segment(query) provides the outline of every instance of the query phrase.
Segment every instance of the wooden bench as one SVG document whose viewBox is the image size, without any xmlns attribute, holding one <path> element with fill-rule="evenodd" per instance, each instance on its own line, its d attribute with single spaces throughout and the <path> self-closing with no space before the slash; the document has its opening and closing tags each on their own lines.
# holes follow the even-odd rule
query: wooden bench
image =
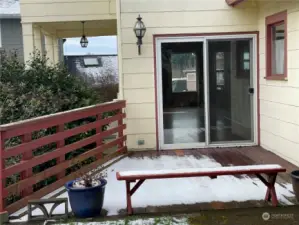
<svg viewBox="0 0 299 225">
<path fill-rule="evenodd" d="M 267 192 L 265 198 L 266 202 L 271 200 L 273 206 L 277 206 L 278 202 L 275 187 L 276 177 L 279 172 L 286 172 L 286 169 L 278 165 L 251 165 L 247 166 L 232 166 L 228 167 L 208 168 L 194 168 L 184 169 L 162 170 L 136 171 L 124 171 L 116 173 L 117 180 L 122 180 L 126 181 L 127 210 L 127 211 L 130 216 L 133 212 L 132 208 L 131 197 L 135 192 L 142 184 L 145 180 L 154 179 L 176 178 L 197 177 L 202 177 L 206 176 L 214 179 L 218 176 L 229 175 L 254 175 L 260 179 L 267 187 Z M 137 182 L 131 190 L 130 183 L 133 183 L 137 181 Z"/>
</svg>

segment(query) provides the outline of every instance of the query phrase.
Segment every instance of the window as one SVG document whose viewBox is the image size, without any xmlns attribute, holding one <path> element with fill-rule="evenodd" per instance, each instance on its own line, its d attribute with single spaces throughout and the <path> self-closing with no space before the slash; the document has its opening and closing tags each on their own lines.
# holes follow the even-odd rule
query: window
<svg viewBox="0 0 299 225">
<path fill-rule="evenodd" d="M 101 67 L 102 65 L 101 60 L 97 58 L 87 57 L 89 58 L 85 58 L 83 59 L 84 63 L 84 66 L 87 67 Z"/>
<path fill-rule="evenodd" d="M 285 80 L 287 76 L 287 12 L 285 11 L 270 16 L 266 18 L 266 79 L 277 80 Z"/>
</svg>

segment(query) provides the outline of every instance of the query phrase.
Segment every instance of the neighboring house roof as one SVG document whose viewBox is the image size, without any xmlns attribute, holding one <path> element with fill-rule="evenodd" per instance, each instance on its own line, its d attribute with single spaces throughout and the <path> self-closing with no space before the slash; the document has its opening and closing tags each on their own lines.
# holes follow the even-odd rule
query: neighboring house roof
<svg viewBox="0 0 299 225">
<path fill-rule="evenodd" d="M 0 19 L 3 18 L 20 18 L 20 4 L 19 0 L 1 0 L 0 3 Z"/>
<path fill-rule="evenodd" d="M 71 74 L 82 75 L 84 75 L 88 77 L 93 77 L 96 83 L 97 78 L 109 73 L 111 75 L 115 76 L 116 81 L 118 78 L 118 66 L 117 55 L 66 55 L 65 58 L 68 69 Z"/>
</svg>

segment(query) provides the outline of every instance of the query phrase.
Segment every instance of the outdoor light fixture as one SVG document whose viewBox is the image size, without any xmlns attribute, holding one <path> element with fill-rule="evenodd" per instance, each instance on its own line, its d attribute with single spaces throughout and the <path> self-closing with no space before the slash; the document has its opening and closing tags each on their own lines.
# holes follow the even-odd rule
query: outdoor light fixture
<svg viewBox="0 0 299 225">
<path fill-rule="evenodd" d="M 138 41 L 137 40 L 138 50 L 139 56 L 141 53 L 142 38 L 144 37 L 146 30 L 146 28 L 143 22 L 141 16 L 140 18 L 140 14 L 137 19 L 137 21 L 134 28 L 134 31 Z"/>
<path fill-rule="evenodd" d="M 82 21 L 83 28 L 83 32 L 80 42 L 82 48 L 86 48 L 88 45 L 88 41 L 85 35 L 84 28 L 84 23 L 86 22 Z"/>
</svg>

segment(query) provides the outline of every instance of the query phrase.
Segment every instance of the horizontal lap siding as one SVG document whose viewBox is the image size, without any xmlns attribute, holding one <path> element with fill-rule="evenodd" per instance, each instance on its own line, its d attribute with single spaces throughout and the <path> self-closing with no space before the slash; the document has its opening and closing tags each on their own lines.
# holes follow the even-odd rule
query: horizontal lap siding
<svg viewBox="0 0 299 225">
<path fill-rule="evenodd" d="M 19 19 L 2 19 L 1 21 L 0 19 L 1 27 L 1 31 L 2 49 L 9 52 L 16 52 L 21 62 L 22 60 L 23 62 L 23 46 L 22 31 L 21 20 Z"/>
<path fill-rule="evenodd" d="M 268 2 L 260 4 L 259 17 L 260 45 L 260 102 L 261 136 L 261 145 L 267 149 L 274 152 L 293 163 L 299 166 L 299 41 L 299 2 L 291 2 L 281 3 L 277 4 Z M 288 81 L 277 81 L 265 80 L 266 68 L 265 62 L 266 57 L 265 52 L 266 41 L 265 36 L 265 17 L 284 10 L 287 10 L 288 14 L 287 18 L 288 22 L 287 27 L 288 31 L 287 35 L 288 39 L 288 64 Z"/>
<path fill-rule="evenodd" d="M 115 0 L 21 0 L 21 6 L 22 22 L 35 22 L 72 21 L 104 20 L 111 19 L 116 19 L 116 7 Z"/>
<path fill-rule="evenodd" d="M 251 2 L 245 3 L 234 9 L 228 6 L 224 0 L 130 0 L 121 1 L 121 42 L 123 74 L 123 85 L 124 97 L 127 102 L 127 131 L 128 136 L 127 143 L 129 149 L 156 149 L 156 132 L 154 68 L 153 35 L 158 34 L 178 34 L 228 32 L 244 32 L 257 30 L 257 15 L 258 11 L 255 4 Z M 133 26 L 139 13 L 140 14 L 147 28 L 146 34 L 144 38 L 140 57 L 138 54 L 136 43 L 136 38 L 133 32 Z M 140 139 L 146 140 L 144 145 L 138 146 L 137 141 Z"/>
</svg>

